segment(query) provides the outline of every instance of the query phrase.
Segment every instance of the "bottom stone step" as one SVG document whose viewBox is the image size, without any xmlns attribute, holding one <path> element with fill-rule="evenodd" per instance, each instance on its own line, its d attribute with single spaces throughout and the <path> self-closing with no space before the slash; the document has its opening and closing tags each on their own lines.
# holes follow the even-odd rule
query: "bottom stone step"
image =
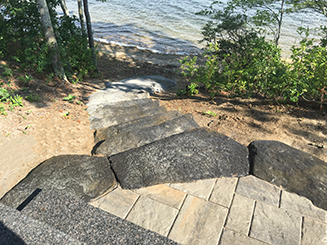
<svg viewBox="0 0 327 245">
<path fill-rule="evenodd" d="M 48 189 L 49 190 L 42 190 L 22 211 L 23 214 L 45 223 L 79 240 L 88 244 L 94 244 L 98 245 L 105 244 L 177 244 L 177 243 L 154 232 L 145 229 L 111 214 L 94 207 L 76 198 L 71 197 L 60 191 Z"/>
</svg>

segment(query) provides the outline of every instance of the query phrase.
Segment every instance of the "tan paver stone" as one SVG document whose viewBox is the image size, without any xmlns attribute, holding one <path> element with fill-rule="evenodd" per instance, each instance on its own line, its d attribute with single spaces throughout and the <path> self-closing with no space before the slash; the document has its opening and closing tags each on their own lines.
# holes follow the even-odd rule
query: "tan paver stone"
<svg viewBox="0 0 327 245">
<path fill-rule="evenodd" d="M 168 237 L 169 238 L 179 243 L 184 244 L 190 244 L 199 245 L 203 244 L 208 245 L 212 244 L 216 245 L 218 242 L 226 217 L 228 209 L 210 202 L 204 200 L 190 195 L 189 194 L 186 198 L 184 203 Z"/>
<path fill-rule="evenodd" d="M 294 212 L 289 212 L 286 210 L 272 206 L 262 202 L 256 202 L 255 210 L 250 233 L 250 237 L 272 244 L 294 245 L 300 243 L 301 231 L 301 225 L 302 217 Z"/>
<path fill-rule="evenodd" d="M 273 185 L 267 182 L 255 177 L 256 176 L 248 175 L 250 176 L 242 177 L 240 178 L 236 189 L 236 193 L 238 193 L 256 200 L 260 201 L 279 207 L 280 191 L 280 189 Z"/>
<path fill-rule="evenodd" d="M 139 196 L 139 195 L 133 192 L 128 190 L 124 190 L 119 187 L 118 187 L 103 197 L 95 201 L 90 203 L 92 205 L 101 209 L 117 216 L 124 219 L 127 215 L 131 209 L 135 202 Z"/>
<path fill-rule="evenodd" d="M 204 180 L 199 180 L 194 182 L 188 183 L 178 183 L 170 184 L 170 187 L 186 192 L 192 195 L 203 199 L 208 200 L 209 197 L 211 193 L 216 180 L 217 179 L 206 179 Z"/>
<path fill-rule="evenodd" d="M 133 191 L 143 196 L 148 197 L 157 201 L 161 202 L 170 206 L 174 208 L 179 209 L 181 206 L 185 198 L 186 194 L 186 193 L 175 189 L 163 184 L 159 184 L 161 185 L 157 185 L 139 189 Z"/>
<path fill-rule="evenodd" d="M 169 206 L 156 201 L 146 197 L 140 196 L 140 197 L 128 215 L 126 220 L 130 221 L 144 228 L 151 230 L 160 234 L 164 236 L 167 236 L 170 229 L 178 213 L 178 210 Z"/>
<path fill-rule="evenodd" d="M 235 189 L 238 178 L 218 178 L 215 184 L 211 195 L 209 200 L 215 203 L 222 205 L 222 206 L 229 207 L 231 203 Z"/>
<path fill-rule="evenodd" d="M 327 225 L 325 224 L 310 218 L 306 217 L 305 216 L 303 221 L 302 238 L 302 245 L 326 245 L 327 243 Z"/>
<path fill-rule="evenodd" d="M 225 227 L 233 230 L 247 236 L 249 232 L 251 222 L 255 203 L 255 200 L 235 193 L 227 220 Z"/>
<path fill-rule="evenodd" d="M 266 245 L 267 243 L 262 242 L 249 237 L 235 232 L 227 229 L 223 229 L 223 231 L 222 236 L 220 240 L 219 245 Z"/>
<path fill-rule="evenodd" d="M 310 200 L 304 197 L 302 197 L 296 194 L 284 191 L 282 191 L 281 198 L 281 208 L 291 211 L 297 212 L 301 214 L 302 215 L 311 217 L 318 220 L 326 223 L 326 211 L 322 209 L 315 207 Z"/>
</svg>

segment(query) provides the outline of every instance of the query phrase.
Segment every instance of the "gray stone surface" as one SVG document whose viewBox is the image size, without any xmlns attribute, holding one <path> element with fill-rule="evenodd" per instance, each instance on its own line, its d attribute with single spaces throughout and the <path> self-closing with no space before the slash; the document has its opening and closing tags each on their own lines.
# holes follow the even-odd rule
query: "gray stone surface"
<svg viewBox="0 0 327 245">
<path fill-rule="evenodd" d="M 0 201 L 6 205 L 11 207 L 16 208 L 38 188 L 43 189 L 53 188 L 65 191 L 71 195 L 81 199 L 87 202 L 103 194 L 116 185 L 116 181 L 107 159 L 103 157 L 94 157 L 82 155 L 63 155 L 50 158 L 39 165 L 34 169 L 19 183 L 4 196 Z"/>
<path fill-rule="evenodd" d="M 174 111 L 167 111 L 167 112 L 159 114 L 153 116 L 138 118 L 132 121 L 131 121 L 117 125 L 105 128 L 96 130 L 95 135 L 95 143 L 99 142 L 100 141 L 108 139 L 118 134 L 120 134 L 129 131 L 137 130 L 141 128 L 148 127 L 149 127 L 163 123 L 165 121 L 173 119 L 181 116 L 183 115 L 178 112 Z"/>
<path fill-rule="evenodd" d="M 256 204 L 253 219 L 250 233 L 250 237 L 252 237 L 270 244 L 283 244 L 288 245 L 300 244 L 301 230 L 301 223 L 302 217 L 298 214 L 291 212 L 260 202 L 256 202 Z"/>
<path fill-rule="evenodd" d="M 303 220 L 302 239 L 302 243 L 300 244 L 307 245 L 307 244 L 314 245 L 326 245 L 327 243 L 327 225 L 326 223 L 322 223 L 308 217 L 304 217 Z"/>
<path fill-rule="evenodd" d="M 128 92 L 146 91 L 152 94 L 165 91 L 169 88 L 173 87 L 177 85 L 177 82 L 159 75 L 148 75 L 144 76 L 139 76 L 126 79 L 122 80 L 118 82 L 114 82 L 110 83 L 106 82 L 106 87 L 109 89 L 117 89 Z"/>
<path fill-rule="evenodd" d="M 91 128 L 95 129 L 104 128 L 123 123 L 135 120 L 135 119 L 150 116 L 156 115 L 167 111 L 164 107 L 159 107 L 159 101 L 154 101 L 150 99 L 145 99 L 143 100 L 139 100 L 127 101 L 119 102 L 98 107 L 95 111 L 90 112 L 90 118 Z"/>
<path fill-rule="evenodd" d="M 226 222 L 225 227 L 235 231 L 244 235 L 248 235 L 250 228 L 255 202 L 253 199 L 240 195 L 235 193 L 231 207 L 229 211 L 229 213 L 228 218 Z"/>
<path fill-rule="evenodd" d="M 275 185 L 281 186 L 286 190 L 308 198 L 312 201 L 314 205 L 327 210 L 327 163 L 309 154 L 296 149 L 277 141 L 254 141 L 249 146 L 251 166 L 251 171 L 254 175 Z"/>
<path fill-rule="evenodd" d="M 197 123 L 194 120 L 191 114 L 187 114 L 168 121 L 166 121 L 158 125 L 137 129 L 130 131 L 124 132 L 120 134 L 113 136 L 105 141 L 93 151 L 96 154 L 101 154 L 105 156 L 111 156 L 111 155 L 142 146 L 168 137 L 186 131 L 199 127 Z"/>
<path fill-rule="evenodd" d="M 48 191 L 43 191 L 22 210 L 22 213 L 47 224 L 58 230 L 62 231 L 74 238 L 78 238 L 79 240 L 88 244 L 94 244 L 98 245 L 107 244 L 176 244 L 176 243 L 154 232 L 145 229 L 111 214 L 94 207 L 78 199 L 56 190 L 46 190 Z"/>
<path fill-rule="evenodd" d="M 174 183 L 191 182 L 195 180 L 221 177 L 244 176 L 248 174 L 249 168 L 247 156 L 247 148 L 224 135 L 201 128 L 169 137 L 165 139 L 134 149 L 115 155 L 109 158 L 112 167 L 119 182 L 123 188 L 132 189 L 163 183 Z"/>
<path fill-rule="evenodd" d="M 20 212 L 16 210 L 6 206 L 0 203 L 0 244 L 5 245 L 24 245 L 29 244 L 33 245 L 56 244 L 85 244 L 60 231 L 55 229 L 44 223 L 24 215 Z"/>
<path fill-rule="evenodd" d="M 242 178 L 240 178 L 236 189 L 236 193 L 249 197 L 253 199 L 268 203 L 276 207 L 279 207 L 280 201 L 280 194 L 281 190 L 275 186 L 269 183 L 254 176 L 250 175 L 249 176 Z"/>
<path fill-rule="evenodd" d="M 90 114 L 99 107 L 103 106 L 107 104 L 110 104 L 118 102 L 129 101 L 143 99 L 148 99 L 149 97 L 149 93 L 145 92 L 127 92 L 117 89 L 104 89 L 106 90 L 101 90 L 93 94 L 89 97 L 89 102 L 86 104 L 88 108 L 87 110 Z"/>
<path fill-rule="evenodd" d="M 228 209 L 218 205 L 211 203 L 199 198 L 188 195 L 168 236 L 169 238 L 182 244 L 203 245 L 215 245 L 218 243 L 219 239 L 228 211 Z"/>
</svg>

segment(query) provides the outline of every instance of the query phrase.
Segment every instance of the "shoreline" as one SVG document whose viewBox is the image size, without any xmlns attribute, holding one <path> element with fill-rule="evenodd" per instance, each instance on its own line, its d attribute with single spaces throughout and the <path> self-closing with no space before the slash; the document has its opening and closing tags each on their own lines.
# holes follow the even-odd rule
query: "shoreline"
<svg viewBox="0 0 327 245">
<path fill-rule="evenodd" d="M 189 56 L 192 57 L 196 55 L 180 54 L 162 53 L 156 52 L 146 49 L 140 49 L 135 46 L 126 46 L 117 44 L 107 43 L 95 41 L 96 49 L 112 58 L 129 62 L 136 62 L 136 61 L 149 63 L 151 64 L 163 66 L 169 66 L 180 67 L 181 63 L 179 62 L 184 58 Z"/>
</svg>

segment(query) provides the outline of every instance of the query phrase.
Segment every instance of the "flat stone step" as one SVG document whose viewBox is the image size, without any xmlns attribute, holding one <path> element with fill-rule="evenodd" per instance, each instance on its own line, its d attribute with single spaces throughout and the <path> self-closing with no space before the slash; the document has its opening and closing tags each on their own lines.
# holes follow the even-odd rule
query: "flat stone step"
<svg viewBox="0 0 327 245">
<path fill-rule="evenodd" d="M 98 106 L 115 103 L 119 102 L 136 100 L 143 99 L 148 99 L 150 94 L 144 91 L 132 92 L 130 92 L 118 89 L 106 89 L 104 90 L 100 90 L 93 94 L 89 97 L 89 102 L 86 104 L 88 108 L 88 110 L 93 110 L 97 108 Z"/>
<path fill-rule="evenodd" d="M 7 245 L 14 245 L 33 244 L 37 245 L 50 244 L 75 244 L 73 245 L 85 244 L 59 230 L 55 229 L 51 227 L 45 223 L 31 218 L 23 214 L 17 210 L 4 205 L 0 203 L 0 244 Z"/>
<path fill-rule="evenodd" d="M 78 199 L 57 190 L 46 190 L 39 193 L 22 211 L 23 214 L 45 223 L 58 230 L 64 232 L 70 236 L 88 244 L 94 244 L 98 245 L 105 244 L 178 244 L 169 239 L 149 230 L 143 228 L 109 213 L 94 207 Z"/>
<path fill-rule="evenodd" d="M 166 110 L 164 107 L 160 107 L 158 101 L 154 101 L 150 99 L 144 100 L 139 100 L 119 102 L 101 107 L 97 108 L 93 113 L 90 118 L 91 128 L 96 129 L 104 128 L 135 120 L 135 119 L 144 117 L 151 116 L 166 112 Z"/>
<path fill-rule="evenodd" d="M 116 186 L 116 180 L 109 163 L 108 159 L 104 157 L 98 157 L 82 155 L 62 155 L 50 158 L 39 165 L 34 169 L 20 182 L 0 199 L 2 203 L 13 208 L 17 208 L 37 189 L 44 189 L 55 188 L 61 190 L 87 202 L 102 195 Z"/>
<path fill-rule="evenodd" d="M 138 129 L 126 132 L 113 136 L 105 141 L 99 146 L 94 150 L 95 154 L 101 154 L 106 156 L 110 156 L 114 154 L 135 148 L 157 141 L 168 137 L 177 134 L 200 127 L 194 120 L 192 114 L 188 114 L 168 121 L 166 121 L 158 125 Z"/>
<path fill-rule="evenodd" d="M 121 187 L 125 189 L 134 189 L 158 184 L 180 182 L 178 183 L 189 182 L 201 179 L 205 179 L 223 177 L 239 177 L 249 175 L 248 148 L 224 135 L 202 128 L 175 135 L 138 148 L 129 150 L 110 157 L 111 166 Z"/>
<path fill-rule="evenodd" d="M 156 125 L 158 125 L 166 121 L 182 116 L 183 115 L 176 111 L 167 111 L 167 112 L 159 114 L 152 116 L 144 117 L 135 119 L 135 120 L 117 125 L 105 128 L 96 130 L 94 135 L 95 139 L 95 143 L 108 139 L 118 134 L 134 130 L 137 130 L 141 128 L 150 127 Z"/>
</svg>

